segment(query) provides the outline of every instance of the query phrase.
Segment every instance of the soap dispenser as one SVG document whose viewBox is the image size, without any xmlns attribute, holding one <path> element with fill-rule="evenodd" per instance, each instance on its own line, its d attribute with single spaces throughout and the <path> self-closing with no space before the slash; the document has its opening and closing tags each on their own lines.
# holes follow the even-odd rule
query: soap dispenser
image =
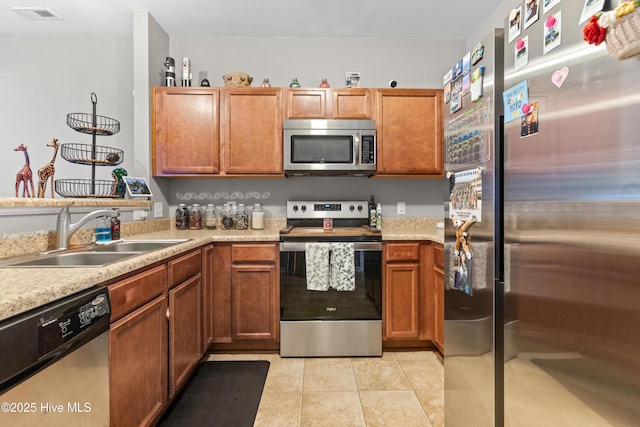
<svg viewBox="0 0 640 427">
<path fill-rule="evenodd" d="M 107 221 L 107 217 L 103 217 L 101 221 L 97 226 L 95 230 L 96 238 L 96 242 L 100 244 L 101 243 L 107 243 L 111 241 L 111 229 L 110 225 Z"/>
</svg>

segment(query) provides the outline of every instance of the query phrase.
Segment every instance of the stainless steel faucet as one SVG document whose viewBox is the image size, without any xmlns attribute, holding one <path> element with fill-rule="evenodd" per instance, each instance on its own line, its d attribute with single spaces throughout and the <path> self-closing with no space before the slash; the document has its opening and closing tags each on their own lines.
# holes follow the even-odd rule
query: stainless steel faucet
<svg viewBox="0 0 640 427">
<path fill-rule="evenodd" d="M 117 210 L 113 210 L 103 209 L 94 211 L 89 213 L 83 217 L 76 223 L 71 223 L 69 208 L 73 203 L 73 201 L 59 211 L 57 219 L 56 236 L 56 249 L 69 249 L 71 236 L 82 226 L 91 220 L 102 217 L 118 217 L 121 213 Z"/>
</svg>

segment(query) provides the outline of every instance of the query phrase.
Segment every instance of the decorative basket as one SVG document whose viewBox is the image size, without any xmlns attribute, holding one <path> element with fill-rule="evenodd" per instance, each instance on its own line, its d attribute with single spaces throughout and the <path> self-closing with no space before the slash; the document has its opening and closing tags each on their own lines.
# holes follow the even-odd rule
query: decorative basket
<svg viewBox="0 0 640 427">
<path fill-rule="evenodd" d="M 70 162 L 78 164 L 90 165 L 111 166 L 119 165 L 123 161 L 124 153 L 122 150 L 104 146 L 70 143 L 61 144 L 61 157 Z"/>
<path fill-rule="evenodd" d="M 630 58 L 636 55 L 640 54 L 640 8 L 614 21 L 612 25 L 608 28 L 606 35 L 606 46 L 608 51 L 611 56 L 618 60 L 622 60 Z"/>
<path fill-rule="evenodd" d="M 81 179 L 61 179 L 59 180 L 55 180 L 55 191 L 61 196 L 67 198 L 116 198 L 121 197 L 115 193 L 116 181 Z"/>
<path fill-rule="evenodd" d="M 79 113 L 71 113 L 67 115 L 67 124 L 76 131 L 87 134 L 93 134 L 106 136 L 118 133 L 120 129 L 120 124 L 117 120 L 107 117 L 93 114 Z"/>
</svg>

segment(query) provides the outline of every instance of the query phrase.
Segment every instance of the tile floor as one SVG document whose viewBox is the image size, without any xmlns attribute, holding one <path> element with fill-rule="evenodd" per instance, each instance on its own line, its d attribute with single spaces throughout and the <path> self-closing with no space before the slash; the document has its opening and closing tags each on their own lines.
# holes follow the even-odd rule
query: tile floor
<svg viewBox="0 0 640 427">
<path fill-rule="evenodd" d="M 276 426 L 281 427 L 376 427 L 380 426 L 423 427 L 444 427 L 444 373 L 442 361 L 433 351 L 412 352 L 385 352 L 382 357 L 360 358 L 282 358 L 277 354 L 214 354 L 208 360 L 269 360 L 271 364 L 263 392 L 254 427 Z"/>
</svg>

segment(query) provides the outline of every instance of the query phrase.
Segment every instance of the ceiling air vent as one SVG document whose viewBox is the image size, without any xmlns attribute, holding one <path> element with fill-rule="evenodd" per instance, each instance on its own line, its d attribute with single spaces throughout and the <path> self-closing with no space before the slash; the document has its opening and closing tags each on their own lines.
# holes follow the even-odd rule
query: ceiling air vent
<svg viewBox="0 0 640 427">
<path fill-rule="evenodd" d="M 26 19 L 31 20 L 61 20 L 62 18 L 51 10 L 47 8 L 27 7 L 12 7 L 11 10 L 17 13 Z"/>
</svg>

